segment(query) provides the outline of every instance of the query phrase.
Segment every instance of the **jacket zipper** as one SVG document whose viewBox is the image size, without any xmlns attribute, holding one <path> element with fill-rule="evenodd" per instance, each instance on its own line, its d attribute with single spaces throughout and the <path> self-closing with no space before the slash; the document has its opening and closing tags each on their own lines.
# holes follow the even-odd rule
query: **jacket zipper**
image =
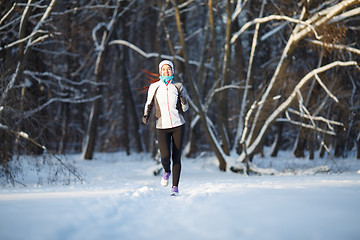
<svg viewBox="0 0 360 240">
<path fill-rule="evenodd" d="M 167 88 L 167 102 L 169 114 L 170 119 L 171 127 L 173 127 L 173 125 L 170 109 L 169 99 L 168 86 Z"/>
</svg>

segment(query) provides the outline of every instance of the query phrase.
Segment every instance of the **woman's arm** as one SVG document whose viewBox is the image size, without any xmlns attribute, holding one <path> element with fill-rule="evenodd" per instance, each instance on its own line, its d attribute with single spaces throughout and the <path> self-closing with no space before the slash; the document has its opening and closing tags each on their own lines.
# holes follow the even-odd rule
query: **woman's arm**
<svg viewBox="0 0 360 240">
<path fill-rule="evenodd" d="M 154 102 L 154 98 L 155 92 L 154 85 L 150 85 L 149 90 L 148 88 L 147 100 L 145 104 L 143 117 L 142 119 L 142 123 L 146 125 L 147 125 L 150 117 L 151 112 Z"/>
<path fill-rule="evenodd" d="M 188 110 L 189 106 L 187 99 L 188 95 L 185 88 L 184 89 L 183 84 L 181 84 L 179 91 L 179 97 L 181 102 L 181 106 L 184 113 L 185 112 Z"/>
</svg>

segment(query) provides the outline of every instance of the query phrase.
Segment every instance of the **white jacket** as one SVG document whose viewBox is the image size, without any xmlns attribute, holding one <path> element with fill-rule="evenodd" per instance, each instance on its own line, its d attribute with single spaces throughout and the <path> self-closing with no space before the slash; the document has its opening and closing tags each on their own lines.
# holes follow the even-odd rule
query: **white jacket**
<svg viewBox="0 0 360 240">
<path fill-rule="evenodd" d="M 182 112 L 187 111 L 189 106 L 186 99 L 187 95 L 186 91 L 182 84 L 182 83 L 171 80 L 171 82 L 167 85 L 162 81 L 158 81 L 150 85 L 148 91 L 147 99 L 144 110 L 144 116 L 147 120 L 150 116 L 151 110 L 155 102 L 157 122 L 156 127 L 158 129 L 164 129 L 173 128 L 184 124 L 185 122 Z"/>
</svg>

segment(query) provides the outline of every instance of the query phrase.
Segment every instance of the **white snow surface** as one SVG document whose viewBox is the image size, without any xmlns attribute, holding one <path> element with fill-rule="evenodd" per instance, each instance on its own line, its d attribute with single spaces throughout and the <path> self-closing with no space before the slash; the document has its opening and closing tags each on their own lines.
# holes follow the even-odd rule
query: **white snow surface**
<svg viewBox="0 0 360 240">
<path fill-rule="evenodd" d="M 128 156 L 122 152 L 118 153 L 98 153 L 93 161 L 82 160 L 80 155 L 70 155 L 69 158 L 75 161 L 75 166 L 82 172 L 86 182 L 67 185 L 55 184 L 37 185 L 34 177 L 24 177 L 23 182 L 27 187 L 21 186 L 0 188 L 0 240 L 23 239 L 31 240 L 82 239 L 92 240 L 103 239 L 132 239 L 136 240 L 147 239 L 207 239 L 255 239 L 297 239 L 301 240 L 360 239 L 360 161 L 352 157 L 344 159 L 296 159 L 289 154 L 284 154 L 277 158 L 255 158 L 256 169 L 263 173 L 263 176 L 254 175 L 246 176 L 228 171 L 219 172 L 217 160 L 210 155 L 195 159 L 183 158 L 181 179 L 179 187 L 180 197 L 170 197 L 171 184 L 165 188 L 160 185 L 161 175 L 154 177 L 153 170 L 157 167 L 149 154 L 132 154 Z"/>
</svg>

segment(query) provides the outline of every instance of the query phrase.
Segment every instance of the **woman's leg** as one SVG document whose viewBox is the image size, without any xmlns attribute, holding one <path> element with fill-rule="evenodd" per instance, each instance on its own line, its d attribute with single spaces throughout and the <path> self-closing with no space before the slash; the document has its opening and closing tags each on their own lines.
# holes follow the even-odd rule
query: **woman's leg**
<svg viewBox="0 0 360 240">
<path fill-rule="evenodd" d="M 174 128 L 172 134 L 172 151 L 173 171 L 173 186 L 178 186 L 180 177 L 181 169 L 181 159 L 183 144 L 185 133 L 185 125 L 182 125 L 182 126 Z"/>
<path fill-rule="evenodd" d="M 165 172 L 169 172 L 171 171 L 170 166 L 170 158 L 171 154 L 170 151 L 171 135 L 167 130 L 161 129 L 157 129 L 158 141 L 160 152 L 161 158 L 161 162 L 163 166 Z"/>
</svg>

